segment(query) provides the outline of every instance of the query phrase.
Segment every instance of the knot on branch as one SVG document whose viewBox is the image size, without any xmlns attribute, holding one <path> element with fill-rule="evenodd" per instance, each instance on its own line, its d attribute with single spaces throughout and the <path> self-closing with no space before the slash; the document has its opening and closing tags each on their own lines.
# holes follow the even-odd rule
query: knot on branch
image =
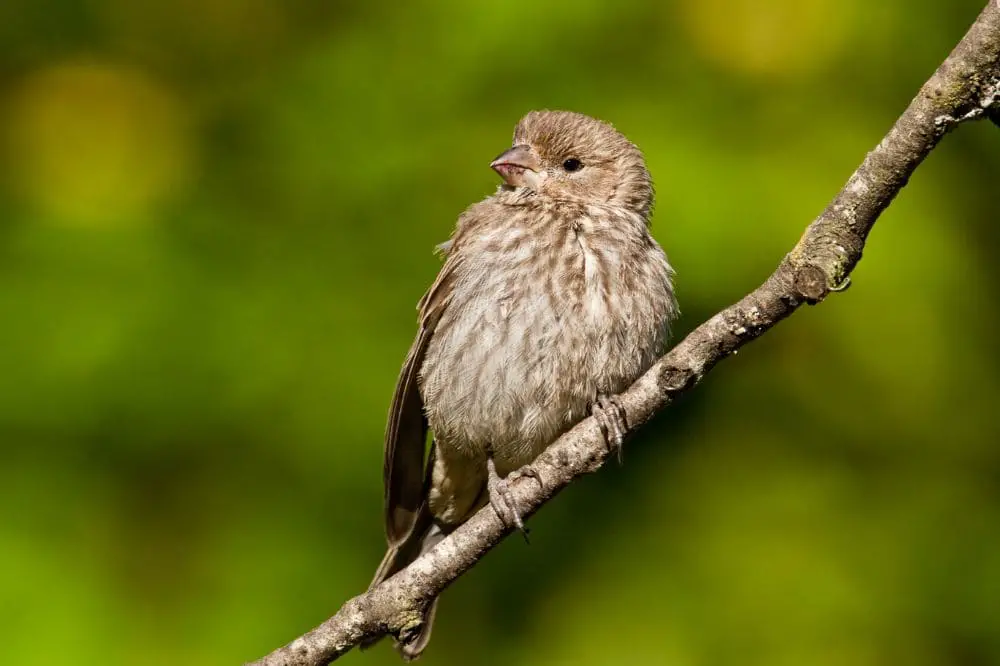
<svg viewBox="0 0 1000 666">
<path fill-rule="evenodd" d="M 728 331 L 739 340 L 740 345 L 756 337 L 768 328 L 767 320 L 760 305 L 755 304 L 748 307 L 741 305 L 732 308 L 730 312 L 723 317 Z"/>
<path fill-rule="evenodd" d="M 847 252 L 841 245 L 835 245 L 838 257 L 827 270 L 815 263 L 792 264 L 792 280 L 791 291 L 795 296 L 795 300 L 812 305 L 819 304 L 830 292 L 840 292 L 849 288 L 851 281 L 848 275 Z"/>
<path fill-rule="evenodd" d="M 663 368 L 659 378 L 659 386 L 664 393 L 669 396 L 683 392 L 692 386 L 697 381 L 698 377 L 697 373 L 691 368 L 671 366 L 669 365 Z"/>
<path fill-rule="evenodd" d="M 795 271 L 793 285 L 795 292 L 799 294 L 801 300 L 810 304 L 815 304 L 822 301 L 830 290 L 826 273 L 818 267 L 813 265 L 806 265 L 800 267 Z"/>
</svg>

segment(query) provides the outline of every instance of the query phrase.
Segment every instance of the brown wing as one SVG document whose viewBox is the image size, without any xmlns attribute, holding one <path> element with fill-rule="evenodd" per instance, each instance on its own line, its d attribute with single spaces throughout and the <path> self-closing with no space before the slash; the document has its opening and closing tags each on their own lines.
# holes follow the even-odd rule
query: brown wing
<svg viewBox="0 0 1000 666">
<path fill-rule="evenodd" d="M 426 441 L 428 426 L 418 385 L 418 377 L 431 337 L 449 298 L 452 278 L 457 260 L 449 257 L 435 282 L 419 303 L 420 327 L 418 334 L 409 352 L 398 380 L 389 414 L 384 452 L 385 515 L 387 540 L 390 546 L 396 546 L 405 540 L 416 523 L 425 495 L 425 473 L 424 468 Z"/>
</svg>

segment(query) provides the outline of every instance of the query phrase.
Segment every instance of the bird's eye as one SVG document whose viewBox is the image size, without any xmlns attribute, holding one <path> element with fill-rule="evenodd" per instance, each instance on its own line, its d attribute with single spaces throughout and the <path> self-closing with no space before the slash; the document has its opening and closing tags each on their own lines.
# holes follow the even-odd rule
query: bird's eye
<svg viewBox="0 0 1000 666">
<path fill-rule="evenodd" d="M 577 158 L 571 158 L 564 161 L 562 167 L 568 172 L 574 172 L 579 170 L 583 165 Z"/>
</svg>

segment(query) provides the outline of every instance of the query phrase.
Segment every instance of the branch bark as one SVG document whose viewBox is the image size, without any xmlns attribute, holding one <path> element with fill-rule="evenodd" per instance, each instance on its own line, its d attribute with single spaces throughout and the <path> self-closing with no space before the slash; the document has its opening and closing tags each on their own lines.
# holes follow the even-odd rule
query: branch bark
<svg viewBox="0 0 1000 666">
<path fill-rule="evenodd" d="M 713 366 L 793 313 L 803 304 L 818 304 L 830 293 L 845 289 L 872 227 L 915 170 L 946 133 L 965 121 L 1000 115 L 1000 0 L 991 0 L 969 31 L 920 91 L 878 146 L 871 151 L 823 213 L 809 225 L 801 239 L 762 285 L 691 332 L 620 397 L 631 430 L 643 424 L 683 393 L 695 386 Z M 405 636 L 416 627 L 428 603 L 510 533 L 488 505 L 432 550 L 372 591 L 350 599 L 331 619 L 251 665 L 261 666 L 318 666 L 334 660 L 362 642 L 389 633 Z M 539 478 L 522 478 L 513 484 L 514 497 L 522 514 L 528 517 L 577 477 L 598 470 L 609 457 L 604 439 L 594 419 L 589 417 L 558 439 L 532 464 Z"/>
</svg>

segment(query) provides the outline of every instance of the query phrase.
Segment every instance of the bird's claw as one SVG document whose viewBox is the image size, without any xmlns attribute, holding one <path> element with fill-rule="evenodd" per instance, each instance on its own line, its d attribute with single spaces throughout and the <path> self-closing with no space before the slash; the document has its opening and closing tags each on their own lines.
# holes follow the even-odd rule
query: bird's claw
<svg viewBox="0 0 1000 666">
<path fill-rule="evenodd" d="M 540 476 L 536 470 L 528 464 L 514 471 L 507 477 L 509 481 L 512 481 L 519 478 L 533 478 L 540 488 L 544 488 L 544 486 Z"/>
<path fill-rule="evenodd" d="M 528 531 L 519 512 L 510 486 L 515 477 L 513 473 L 506 478 L 502 478 L 498 475 L 493 458 L 489 457 L 487 461 L 488 474 L 487 489 L 490 504 L 500 520 L 508 528 L 517 528 L 528 542 Z M 527 465 L 516 474 L 520 476 L 530 476 L 538 479 L 537 473 Z"/>
<path fill-rule="evenodd" d="M 623 463 L 623 443 L 628 430 L 627 420 L 625 411 L 615 396 L 601 394 L 591 407 L 592 414 L 597 421 L 605 438 L 610 454 L 616 454 L 619 464 Z"/>
</svg>

